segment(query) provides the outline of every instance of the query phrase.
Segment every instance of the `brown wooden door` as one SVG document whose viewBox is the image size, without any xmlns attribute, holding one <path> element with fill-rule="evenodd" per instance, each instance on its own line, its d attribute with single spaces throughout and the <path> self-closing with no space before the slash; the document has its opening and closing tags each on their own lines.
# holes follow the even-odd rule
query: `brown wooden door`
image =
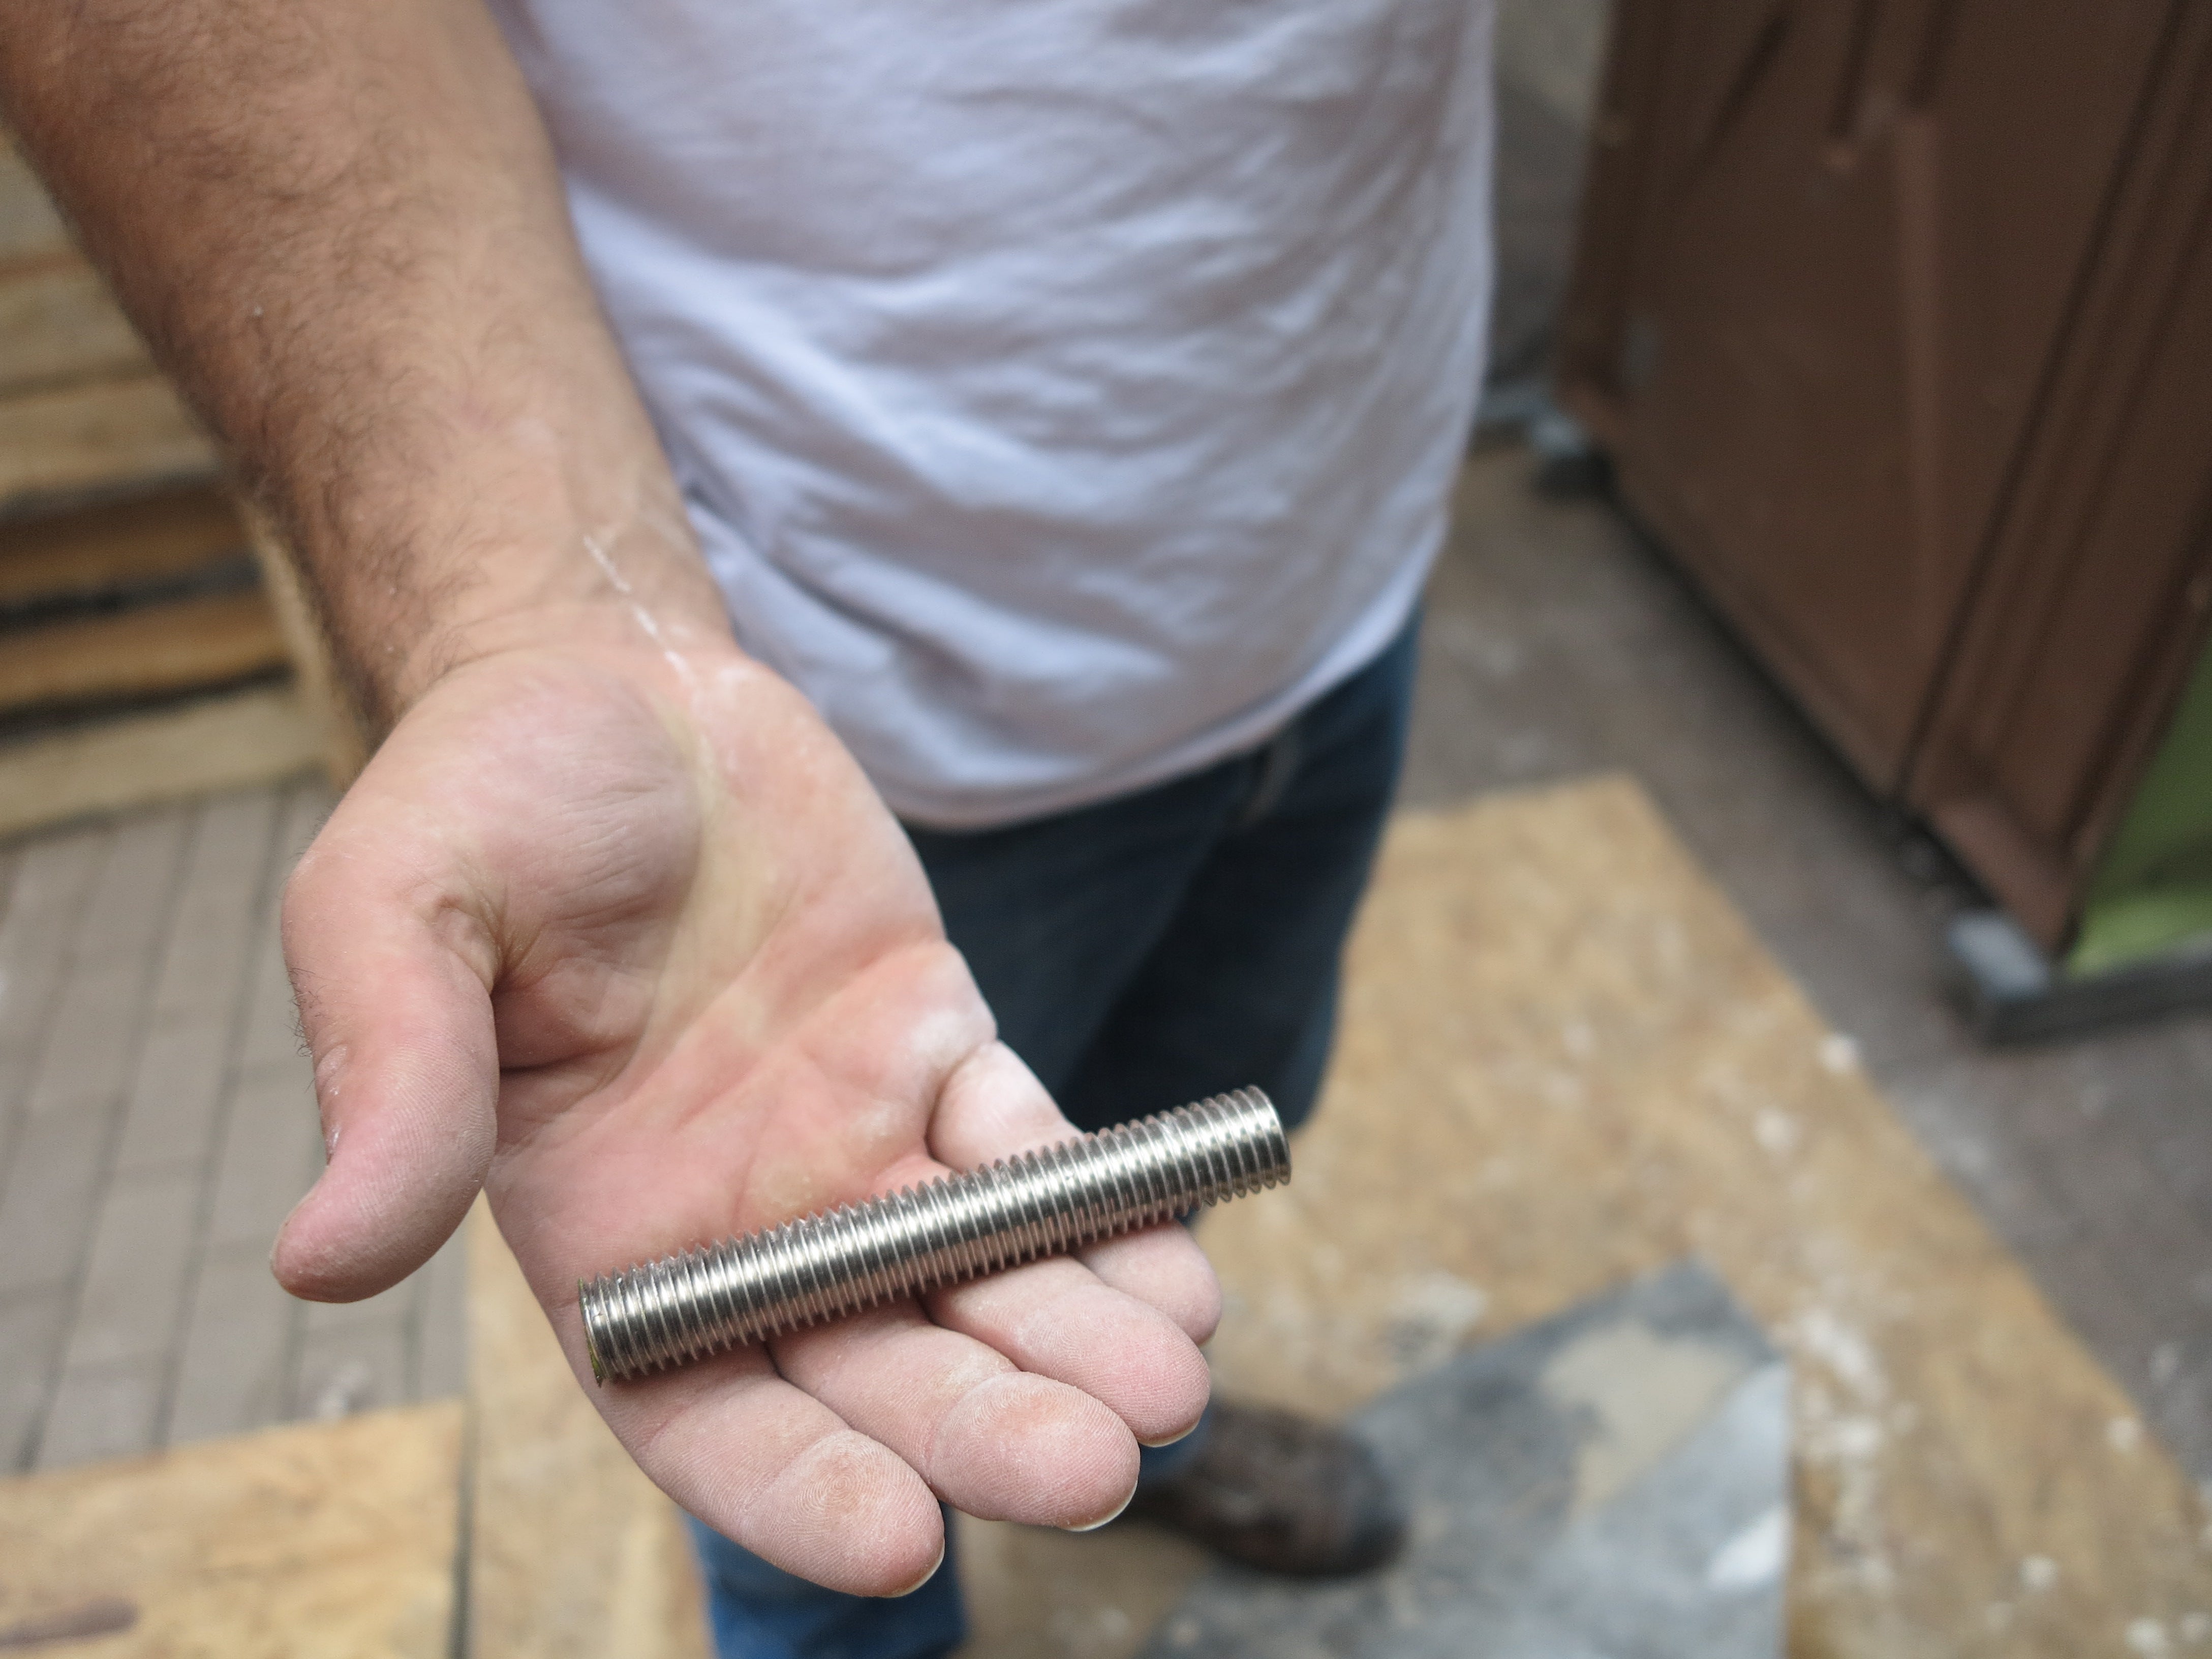
<svg viewBox="0 0 2212 1659">
<path fill-rule="evenodd" d="M 1613 453 L 1624 492 L 1879 791 L 1899 792 L 2100 240 L 2159 64 L 2190 7 L 2178 0 L 1625 0 L 1597 138 L 1576 287 L 1562 331 L 1562 392 Z"/>
<path fill-rule="evenodd" d="M 2201 650 L 2212 615 L 2212 6 L 2196 4 L 2160 54 L 2127 168 L 2100 234 L 2098 252 L 1983 560 L 1908 784 L 1908 797 L 2048 947 L 2063 945 L 2079 901 Z"/>
</svg>

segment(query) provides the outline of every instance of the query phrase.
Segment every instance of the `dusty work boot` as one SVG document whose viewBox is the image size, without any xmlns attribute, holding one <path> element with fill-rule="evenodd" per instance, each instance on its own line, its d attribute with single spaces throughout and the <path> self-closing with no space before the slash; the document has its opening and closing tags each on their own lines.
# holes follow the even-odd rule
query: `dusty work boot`
<svg viewBox="0 0 2212 1659">
<path fill-rule="evenodd" d="M 1187 1464 L 1166 1478 L 1141 1486 L 1125 1516 L 1179 1530 L 1231 1560 L 1265 1571 L 1305 1577 L 1348 1576 L 1381 1565 L 1398 1553 L 1407 1528 L 1403 1506 L 1383 1471 L 1364 1443 L 1338 1428 L 1286 1411 L 1216 1401 L 1205 1443 Z"/>
</svg>

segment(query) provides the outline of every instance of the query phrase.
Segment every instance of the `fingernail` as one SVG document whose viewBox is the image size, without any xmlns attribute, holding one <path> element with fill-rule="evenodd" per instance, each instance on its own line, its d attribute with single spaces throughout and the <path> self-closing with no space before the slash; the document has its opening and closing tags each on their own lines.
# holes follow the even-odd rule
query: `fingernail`
<svg viewBox="0 0 2212 1659">
<path fill-rule="evenodd" d="M 1136 1489 L 1133 1484 L 1128 1493 L 1113 1510 L 1098 1519 L 1090 1522 L 1066 1526 L 1060 1529 L 1072 1533 L 1086 1533 L 1103 1527 L 1116 1519 L 1126 1510 L 1136 1494 Z"/>
<path fill-rule="evenodd" d="M 1184 1430 L 1164 1438 L 1158 1439 L 1146 1439 L 1139 1437 L 1139 1444 L 1146 1449 L 1158 1449 L 1178 1443 L 1196 1431 L 1202 1417 Z"/>
<path fill-rule="evenodd" d="M 927 1571 L 912 1583 L 902 1589 L 890 1593 L 888 1599 L 897 1599 L 915 1593 L 929 1583 L 944 1562 L 947 1546 L 941 1539 L 939 1554 Z"/>
</svg>

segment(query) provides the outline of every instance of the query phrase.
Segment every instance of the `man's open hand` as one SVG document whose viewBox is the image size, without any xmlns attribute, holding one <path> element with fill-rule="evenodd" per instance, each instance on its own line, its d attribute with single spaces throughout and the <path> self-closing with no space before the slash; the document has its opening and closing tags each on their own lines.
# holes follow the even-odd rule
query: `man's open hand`
<svg viewBox="0 0 2212 1659">
<path fill-rule="evenodd" d="M 284 1226 L 274 1266 L 295 1293 L 330 1300 L 373 1294 L 419 1266 L 459 1223 L 480 1184 L 586 1388 L 577 1280 L 639 1260 L 1064 1138 L 1074 1132 L 1007 1048 L 941 925 L 911 848 L 843 750 L 795 691 L 732 650 L 674 657 L 640 649 L 508 651 L 452 672 L 413 705 L 307 854 L 287 890 L 283 927 L 331 1152 L 329 1169 Z M 1212 1274 L 1182 1228 L 1166 1227 L 725 1356 L 667 1376 L 592 1391 L 613 1430 L 648 1474 L 695 1515 L 787 1570 L 851 1592 L 898 1593 L 927 1577 L 943 1547 L 937 1497 L 974 1514 L 1068 1528 L 1110 1517 L 1133 1489 L 1139 1443 L 1171 1439 L 1194 1425 L 1207 1395 L 1202 1341 L 1218 1312 Z"/>
</svg>

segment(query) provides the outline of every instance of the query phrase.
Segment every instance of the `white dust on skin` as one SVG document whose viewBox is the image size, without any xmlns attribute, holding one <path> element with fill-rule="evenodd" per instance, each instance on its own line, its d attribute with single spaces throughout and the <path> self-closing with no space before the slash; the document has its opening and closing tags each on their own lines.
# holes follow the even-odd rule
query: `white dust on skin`
<svg viewBox="0 0 2212 1659">
<path fill-rule="evenodd" d="M 326 1162 L 333 1157 L 339 1143 L 342 1126 L 333 1119 L 339 1096 L 341 1079 L 350 1052 L 347 1045 L 339 1043 L 325 1053 L 315 1065 L 313 1079 L 320 1113 L 325 1124 L 325 1140 Z"/>
<path fill-rule="evenodd" d="M 673 648 L 659 623 L 638 598 L 632 584 L 624 576 L 599 537 L 587 532 L 581 538 L 584 549 L 622 599 L 635 621 L 688 690 L 696 695 L 699 687 L 690 665 Z"/>
</svg>

